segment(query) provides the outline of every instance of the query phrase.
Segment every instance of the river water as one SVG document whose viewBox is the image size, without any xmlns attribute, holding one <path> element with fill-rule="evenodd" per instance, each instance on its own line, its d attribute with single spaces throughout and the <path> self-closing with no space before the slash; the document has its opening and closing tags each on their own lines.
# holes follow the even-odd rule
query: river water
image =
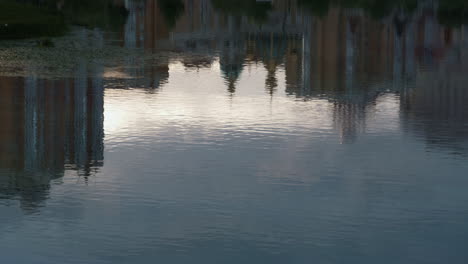
<svg viewBox="0 0 468 264">
<path fill-rule="evenodd" d="M 164 13 L 163 2 L 148 0 L 117 3 L 124 12 L 124 22 L 112 28 L 72 26 L 64 36 L 52 38 L 53 45 L 45 48 L 39 40 L 4 40 L 0 47 L 0 263 L 390 263 L 467 263 L 468 221 L 468 28 L 446 26 L 438 20 L 436 5 L 431 2 L 419 6 L 411 12 L 397 9 L 377 19 L 363 9 L 331 6 L 320 17 L 292 1 L 254 4 L 254 14 L 231 11 L 215 1 L 184 0 L 174 13 Z"/>
</svg>

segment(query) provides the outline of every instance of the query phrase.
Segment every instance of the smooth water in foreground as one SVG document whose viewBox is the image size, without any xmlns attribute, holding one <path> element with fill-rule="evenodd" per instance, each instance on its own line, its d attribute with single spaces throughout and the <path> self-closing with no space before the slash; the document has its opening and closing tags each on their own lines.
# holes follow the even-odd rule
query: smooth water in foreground
<svg viewBox="0 0 468 264">
<path fill-rule="evenodd" d="M 120 3 L 123 24 L 109 28 L 101 25 L 83 27 L 72 25 L 66 35 L 50 39 L 52 44 L 42 45 L 43 40 L 4 40 L 0 47 L 0 263 L 305 263 L 468 263 L 468 28 L 442 24 L 434 1 L 425 1 L 410 12 L 398 8 L 377 19 L 365 9 L 330 6 L 322 16 L 315 16 L 311 8 L 291 0 L 256 3 L 245 1 L 254 14 L 240 12 L 215 0 L 184 0 L 168 8 L 164 1 L 146 0 Z"/>
</svg>

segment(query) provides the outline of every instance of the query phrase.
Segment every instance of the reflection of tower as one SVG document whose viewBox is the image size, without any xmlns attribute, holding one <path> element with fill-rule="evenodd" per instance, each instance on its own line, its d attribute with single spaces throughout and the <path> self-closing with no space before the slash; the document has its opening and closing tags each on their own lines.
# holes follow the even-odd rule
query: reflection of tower
<svg viewBox="0 0 468 264">
<path fill-rule="evenodd" d="M 243 69 L 243 59 L 237 52 L 233 50 L 225 49 L 225 52 L 222 53 L 220 57 L 220 66 L 222 74 L 228 86 L 228 90 L 231 94 L 235 93 L 237 80 L 238 80 Z"/>
<path fill-rule="evenodd" d="M 103 139 L 104 135 L 103 128 L 103 117 L 104 105 L 102 73 L 102 69 L 99 65 L 94 65 L 94 72 L 83 62 L 81 62 L 76 73 L 75 79 L 72 85 L 73 92 L 71 93 L 73 97 L 72 102 L 73 108 L 71 112 L 74 121 L 73 130 L 72 145 L 71 153 L 67 156 L 74 157 L 71 161 L 75 168 L 85 175 L 89 175 L 91 167 L 98 166 L 102 166 L 103 158 Z"/>
<path fill-rule="evenodd" d="M 276 75 L 276 66 L 273 62 L 269 61 L 267 65 L 265 65 L 265 66 L 267 70 L 267 76 L 265 81 L 265 85 L 266 89 L 271 97 L 276 91 L 276 89 L 278 85 L 278 83 Z"/>
<path fill-rule="evenodd" d="M 86 120 L 87 112 L 87 99 L 86 95 L 87 81 L 85 61 L 80 61 L 79 63 L 74 82 L 74 119 L 74 129 L 73 129 L 75 133 L 74 142 L 75 157 L 74 162 L 78 168 L 84 167 L 86 160 L 86 154 L 87 136 L 86 138 L 87 124 Z"/>
<path fill-rule="evenodd" d="M 67 80 L 42 80 L 35 77 L 33 72 L 26 78 L 14 78 L 0 77 L 2 110 L 0 116 L 0 121 L 4 125 L 0 130 L 0 192 L 21 197 L 22 208 L 33 208 L 46 199 L 50 180 L 63 176 L 65 168 L 74 168 L 81 174 L 88 175 L 103 164 L 103 139 L 104 135 L 103 126 L 103 86 L 101 77 L 89 78 L 86 64 L 82 63 L 76 73 L 75 81 Z M 103 71 L 96 67 L 93 74 L 99 75 Z"/>
<path fill-rule="evenodd" d="M 273 95 L 277 88 L 278 84 L 276 76 L 276 70 L 278 63 L 279 62 L 275 60 L 277 55 L 277 51 L 275 48 L 275 40 L 273 34 L 272 32 L 269 41 L 266 43 L 268 48 L 266 53 L 262 57 L 264 65 L 267 71 L 267 76 L 265 82 L 265 86 L 270 95 Z"/>
<path fill-rule="evenodd" d="M 243 40 L 239 35 L 238 27 L 240 22 L 233 17 L 229 17 L 229 37 L 225 39 L 222 43 L 222 49 L 219 61 L 222 74 L 228 86 L 228 90 L 231 94 L 235 93 L 236 88 L 235 86 L 238 79 L 239 78 L 244 66 L 245 54 L 245 44 Z"/>
<path fill-rule="evenodd" d="M 142 5 L 143 1 L 125 1 L 125 6 L 128 11 L 127 21 L 124 28 L 124 46 L 128 48 L 134 48 L 140 46 L 144 36 L 143 36 L 142 32 L 143 28 L 143 24 L 141 20 L 143 13 Z"/>
<path fill-rule="evenodd" d="M 267 36 L 263 35 L 258 36 L 257 43 L 257 49 L 260 53 L 259 56 L 264 66 L 267 71 L 267 76 L 265 82 L 265 86 L 267 91 L 270 95 L 274 94 L 278 85 L 276 74 L 277 67 L 281 64 L 286 53 L 287 47 L 287 40 L 286 36 L 282 35 L 277 36 L 273 33 L 269 33 Z"/>
<path fill-rule="evenodd" d="M 38 134 L 37 128 L 38 130 L 37 95 L 37 79 L 33 76 L 28 76 L 25 81 L 24 93 L 25 105 L 25 122 L 24 126 L 25 134 L 24 136 L 25 142 L 24 146 L 26 155 L 24 161 L 24 165 L 26 170 L 32 171 L 37 168 L 38 148 L 38 144 L 37 140 Z"/>
<path fill-rule="evenodd" d="M 88 122 L 89 126 L 88 135 L 90 141 L 88 147 L 89 165 L 95 167 L 102 166 L 104 158 L 104 146 L 103 142 L 104 134 L 104 130 L 103 126 L 104 122 L 104 93 L 103 70 L 103 65 L 95 65 L 91 79 L 91 83 L 86 96 L 89 98 L 87 102 L 88 112 Z"/>
</svg>

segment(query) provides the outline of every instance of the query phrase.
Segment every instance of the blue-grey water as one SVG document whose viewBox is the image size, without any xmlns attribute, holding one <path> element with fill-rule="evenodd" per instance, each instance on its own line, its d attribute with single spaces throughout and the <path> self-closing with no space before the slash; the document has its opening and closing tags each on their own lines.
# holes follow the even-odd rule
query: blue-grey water
<svg viewBox="0 0 468 264">
<path fill-rule="evenodd" d="M 112 1 L 121 18 L 114 22 L 91 23 L 70 19 L 67 32 L 49 39 L 9 39 L 0 41 L 0 263 L 40 264 L 45 263 L 346 263 L 468 263 L 468 27 L 444 23 L 442 4 L 424 0 L 414 9 L 394 8 L 378 17 L 370 9 L 330 4 L 323 12 L 295 0 L 266 2 L 240 1 L 224 7 L 222 0 L 175 0 L 169 8 L 164 0 L 130 1 Z M 56 7 L 59 11 L 77 8 L 58 1 Z M 102 14 L 114 16 L 107 8 Z"/>
</svg>

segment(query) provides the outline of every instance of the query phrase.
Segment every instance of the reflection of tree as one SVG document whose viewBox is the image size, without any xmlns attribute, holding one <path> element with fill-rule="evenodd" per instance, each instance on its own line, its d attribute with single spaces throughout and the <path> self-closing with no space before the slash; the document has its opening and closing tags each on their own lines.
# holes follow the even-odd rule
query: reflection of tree
<svg viewBox="0 0 468 264">
<path fill-rule="evenodd" d="M 71 24 L 80 25 L 92 28 L 98 27 L 105 28 L 118 29 L 125 23 L 127 15 L 126 9 L 122 6 L 116 5 L 110 0 L 65 0 L 59 8 L 59 12 L 64 15 L 65 19 Z"/>
<path fill-rule="evenodd" d="M 320 17 L 326 15 L 330 7 L 330 0 L 299 0 L 299 5 L 309 10 L 315 15 Z"/>
<path fill-rule="evenodd" d="M 257 22 L 261 22 L 265 21 L 268 16 L 268 14 L 272 9 L 271 3 L 267 2 L 259 2 L 255 0 L 211 0 L 214 7 L 224 13 L 232 15 L 237 15 L 239 16 L 244 15 L 252 19 Z"/>
<path fill-rule="evenodd" d="M 438 14 L 439 21 L 443 24 L 449 26 L 459 26 L 463 24 L 468 24 L 468 2 L 465 0 L 446 0 L 439 3 Z"/>
<path fill-rule="evenodd" d="M 299 0 L 299 4 L 304 8 L 310 10 L 313 14 L 321 17 L 327 14 L 329 10 L 332 6 L 337 6 L 347 8 L 358 8 L 363 10 L 373 18 L 378 19 L 388 16 L 396 10 L 402 10 L 407 13 L 411 13 L 416 10 L 421 1 L 415 0 L 381 0 L 377 1 L 371 0 Z M 440 0 L 438 3 L 437 13 L 438 13 L 439 22 L 445 25 L 456 26 L 468 23 L 468 2 L 464 0 Z"/>
<path fill-rule="evenodd" d="M 92 28 L 98 27 L 115 29 L 119 28 L 125 23 L 127 12 L 123 6 L 116 5 L 110 0 L 72 0 L 62 1 L 54 0 L 36 1 L 28 0 L 24 1 L 6 0 L 1 0 L 0 6 L 0 38 L 25 38 L 63 35 L 70 24 L 84 26 Z"/>
<path fill-rule="evenodd" d="M 55 36 L 63 34 L 66 30 L 64 17 L 49 9 L 28 4 L 22 4 L 11 1 L 0 1 L 0 39 L 15 39 L 42 36 Z"/>
<path fill-rule="evenodd" d="M 185 8 L 185 6 L 182 0 L 158 0 L 159 2 L 159 6 L 162 13 L 165 18 L 167 24 L 170 28 L 174 27 L 176 23 L 179 18 L 183 13 Z"/>
<path fill-rule="evenodd" d="M 399 8 L 407 10 L 415 10 L 418 4 L 418 0 L 381 0 L 377 1 L 371 0 L 299 0 L 299 4 L 308 9 L 312 11 L 315 15 L 322 16 L 326 14 L 331 6 L 338 6 L 346 8 L 360 8 L 364 10 L 374 18 L 381 18 L 386 16 L 390 14 L 394 9 Z"/>
</svg>

